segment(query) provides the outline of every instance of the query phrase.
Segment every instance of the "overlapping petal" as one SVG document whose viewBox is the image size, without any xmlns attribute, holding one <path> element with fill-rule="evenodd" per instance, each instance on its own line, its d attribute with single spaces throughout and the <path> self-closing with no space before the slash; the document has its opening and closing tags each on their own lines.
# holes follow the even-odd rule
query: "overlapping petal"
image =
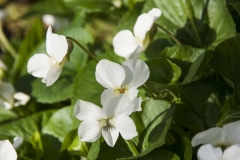
<svg viewBox="0 0 240 160">
<path fill-rule="evenodd" d="M 119 32 L 114 36 L 113 41 L 114 52 L 118 55 L 123 57 L 127 59 L 134 53 L 139 51 L 141 49 L 142 45 L 142 43 L 137 41 L 137 40 L 133 35 L 131 31 L 127 30 L 123 30 Z"/>
<path fill-rule="evenodd" d="M 230 123 L 226 125 L 223 127 L 224 137 L 224 144 L 227 145 L 240 144 L 240 121 L 235 121 L 237 122 Z"/>
<path fill-rule="evenodd" d="M 79 99 L 75 105 L 74 112 L 74 113 L 77 118 L 82 121 L 90 118 L 93 119 L 98 120 L 102 118 L 103 118 L 101 108 L 94 104 L 93 103 L 80 100 Z"/>
<path fill-rule="evenodd" d="M 88 120 L 84 120 L 80 125 L 78 129 L 78 134 L 80 137 L 81 141 L 92 142 L 93 142 L 99 139 L 101 135 L 101 129 L 102 129 L 98 121 L 91 119 L 86 119 Z"/>
<path fill-rule="evenodd" d="M 113 89 L 105 89 L 101 95 L 101 102 L 102 106 L 106 106 L 109 100 L 115 97 L 116 97 L 115 93 Z"/>
<path fill-rule="evenodd" d="M 96 79 L 98 82 L 99 83 L 106 88 L 117 89 L 117 88 L 121 88 L 121 85 L 125 78 L 125 73 L 123 68 L 119 64 L 106 60 L 102 60 L 97 64 L 96 68 L 96 72 L 95 73 Z"/>
<path fill-rule="evenodd" d="M 134 123 L 132 119 L 128 116 L 124 114 L 120 114 L 122 115 L 117 116 L 113 119 L 115 128 L 119 131 L 123 138 L 127 140 L 131 139 L 136 136 L 137 136 L 138 133 L 137 133 L 135 124 Z"/>
<path fill-rule="evenodd" d="M 230 147 L 229 147 L 226 149 L 225 150 L 223 154 L 222 160 L 239 160 L 240 158 L 240 147 L 238 145 L 234 145 Z"/>
<path fill-rule="evenodd" d="M 54 63 L 53 59 L 52 59 L 45 54 L 36 54 L 32 56 L 29 60 L 27 65 L 27 69 L 28 73 L 32 74 L 34 76 L 39 78 L 43 78 L 46 77 L 47 74 L 49 70 L 53 64 Z"/>
<path fill-rule="evenodd" d="M 197 155 L 198 159 L 199 160 L 221 160 L 222 156 L 222 152 L 221 148 L 217 147 L 217 148 L 214 147 L 210 144 L 205 144 L 207 145 L 202 145 L 198 151 Z"/>
<path fill-rule="evenodd" d="M 151 15 L 147 13 L 144 13 L 140 15 L 137 20 L 134 26 L 134 29 L 133 29 L 135 37 L 141 41 L 143 42 L 146 36 L 146 34 L 151 28 L 154 22 L 154 17 Z"/>
<path fill-rule="evenodd" d="M 46 83 L 46 86 L 51 86 L 59 77 L 61 73 L 65 62 L 61 63 L 60 66 L 57 62 L 52 65 L 51 66 L 47 73 L 46 78 L 45 76 L 42 80 L 43 83 Z"/>
<path fill-rule="evenodd" d="M 9 140 L 2 140 L 4 141 L 0 141 L 0 159 L 3 160 L 17 160 L 17 154 L 11 143 L 10 144 Z"/>
<path fill-rule="evenodd" d="M 65 36 L 60 35 L 52 33 L 52 31 L 51 27 L 49 27 L 47 32 L 46 45 L 46 49 L 48 54 L 55 59 L 58 63 L 62 62 L 63 58 L 66 56 L 68 49 L 68 44 Z"/>
<path fill-rule="evenodd" d="M 194 136 L 194 138 L 192 140 L 192 146 L 194 147 L 200 144 L 209 144 L 216 145 L 223 144 L 224 139 L 223 130 L 222 128 L 213 128 L 209 129 L 203 132 L 201 132 Z"/>
<path fill-rule="evenodd" d="M 102 134 L 107 144 L 112 147 L 114 146 L 116 142 L 119 135 L 119 131 L 114 128 L 112 129 L 109 130 L 111 131 L 107 131 L 103 129 L 102 132 Z"/>
<path fill-rule="evenodd" d="M 126 76 L 122 85 L 123 86 L 125 87 L 126 86 L 129 88 L 136 88 L 140 86 L 146 82 L 150 75 L 149 67 L 148 67 L 144 61 L 136 59 L 129 59 L 124 62 L 123 61 L 122 67 L 124 68 Z"/>
</svg>

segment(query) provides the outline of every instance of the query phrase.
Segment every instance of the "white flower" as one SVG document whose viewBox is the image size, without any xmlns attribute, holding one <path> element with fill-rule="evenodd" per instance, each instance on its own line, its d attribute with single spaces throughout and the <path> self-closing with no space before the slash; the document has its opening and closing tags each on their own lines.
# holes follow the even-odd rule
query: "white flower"
<svg viewBox="0 0 240 160">
<path fill-rule="evenodd" d="M 13 87 L 10 83 L 4 82 L 0 82 L 0 107 L 4 107 L 3 108 L 8 110 L 12 108 L 13 106 L 16 107 L 18 106 L 27 104 L 27 103 L 30 99 L 30 97 L 24 93 L 20 92 L 15 92 L 14 88 Z"/>
<path fill-rule="evenodd" d="M 144 61 L 136 59 L 129 59 L 124 62 L 123 62 L 122 66 L 116 63 L 108 61 L 109 60 L 102 60 L 97 64 L 95 73 L 96 79 L 102 86 L 106 88 L 103 92 L 101 96 L 101 103 L 104 107 L 111 98 L 116 97 L 122 94 L 124 94 L 128 96 L 130 100 L 132 100 L 135 104 L 134 111 L 140 111 L 141 109 L 141 98 L 137 98 L 138 91 L 137 88 L 146 82 L 150 74 L 149 68 L 148 67 L 145 63 Z"/>
<path fill-rule="evenodd" d="M 66 55 L 67 55 L 68 48 L 68 44 L 65 36 L 60 35 L 56 34 L 53 34 L 52 31 L 51 27 L 49 27 L 47 32 L 46 43 L 46 49 L 49 56 L 45 54 L 36 54 L 31 57 L 28 62 L 27 68 L 28 72 L 34 76 L 39 78 L 43 78 L 41 82 L 46 83 L 46 86 L 51 86 L 59 77 L 62 71 L 64 65 L 67 59 Z"/>
<path fill-rule="evenodd" d="M 216 127 L 209 129 L 200 133 L 199 133 L 193 137 L 192 142 L 192 146 L 194 147 L 200 144 L 211 144 L 214 146 L 224 145 L 225 146 L 229 146 L 233 145 L 238 144 L 240 145 L 240 121 L 235 121 L 237 122 L 230 123 L 226 125 L 222 128 Z"/>
<path fill-rule="evenodd" d="M 11 143 L 7 140 L 2 140 L 4 141 L 0 141 L 0 160 L 17 160 L 17 154 Z"/>
<path fill-rule="evenodd" d="M 128 140 L 131 139 L 137 135 L 136 127 L 133 121 L 129 116 L 133 110 L 133 103 L 124 94 L 120 96 L 112 99 L 105 105 L 101 108 L 92 103 L 80 100 L 78 100 L 75 106 L 74 114 L 79 120 L 84 121 L 80 125 L 78 129 L 78 134 L 80 137 L 81 141 L 93 142 L 99 139 L 102 135 L 108 145 L 112 147 L 114 146 L 120 133 L 123 138 Z"/>
<path fill-rule="evenodd" d="M 23 142 L 23 138 L 21 137 L 14 137 L 13 142 L 13 146 L 16 150 Z"/>
<path fill-rule="evenodd" d="M 239 160 L 240 158 L 240 147 L 238 145 L 234 145 L 227 148 L 226 148 L 223 153 L 222 150 L 220 147 L 214 147 L 210 144 L 205 144 L 207 145 L 202 145 L 198 151 L 197 155 L 198 159 L 199 160 Z"/>
<path fill-rule="evenodd" d="M 139 16 L 134 26 L 133 33 L 129 30 L 123 30 L 117 33 L 113 39 L 113 44 L 114 50 L 116 54 L 123 57 L 127 59 L 132 58 L 138 58 L 141 54 L 146 48 L 148 44 L 145 44 L 144 41 L 147 33 L 151 28 L 156 19 L 160 17 L 161 13 L 161 10 L 157 8 L 153 8 L 153 9 L 148 12 L 149 13 L 144 13 Z"/>
</svg>

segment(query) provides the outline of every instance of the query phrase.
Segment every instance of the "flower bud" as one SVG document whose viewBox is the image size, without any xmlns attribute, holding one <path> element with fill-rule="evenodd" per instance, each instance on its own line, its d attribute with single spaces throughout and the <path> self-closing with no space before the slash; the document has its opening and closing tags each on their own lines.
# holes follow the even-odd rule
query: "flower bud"
<svg viewBox="0 0 240 160">
<path fill-rule="evenodd" d="M 68 51 L 66 56 L 68 61 L 70 61 L 70 55 L 72 52 L 74 48 L 74 45 L 72 41 L 71 40 L 67 40 L 68 46 Z"/>
</svg>

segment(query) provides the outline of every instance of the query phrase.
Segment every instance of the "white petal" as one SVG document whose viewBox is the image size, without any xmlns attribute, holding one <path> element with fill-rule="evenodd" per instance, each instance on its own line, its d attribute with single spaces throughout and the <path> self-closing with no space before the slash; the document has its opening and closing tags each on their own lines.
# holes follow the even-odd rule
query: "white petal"
<svg viewBox="0 0 240 160">
<path fill-rule="evenodd" d="M 139 51 L 142 47 L 143 46 L 141 41 L 138 42 L 136 38 L 133 35 L 131 31 L 127 30 L 123 30 L 119 32 L 118 32 L 113 39 L 113 42 L 114 52 L 118 55 L 127 59 L 133 54 Z"/>
<path fill-rule="evenodd" d="M 154 8 L 147 13 L 154 17 L 154 21 L 160 17 L 162 12 L 161 11 L 161 10 L 157 8 Z"/>
<path fill-rule="evenodd" d="M 198 151 L 197 155 L 198 159 L 199 160 L 220 160 L 222 156 L 222 152 L 221 148 L 216 148 L 209 144 L 205 144 L 207 145 L 202 145 Z"/>
<path fill-rule="evenodd" d="M 1 104 L 0 105 L 4 106 L 5 109 L 11 109 L 13 106 L 13 99 L 14 101 L 13 96 L 14 92 L 15 92 L 13 87 L 10 83 L 4 82 L 0 82 L 0 96 L 1 94 L 0 100 Z"/>
<path fill-rule="evenodd" d="M 125 96 L 126 94 L 129 98 L 131 100 L 135 99 L 137 96 L 139 91 L 135 88 L 131 88 L 125 91 Z"/>
<path fill-rule="evenodd" d="M 134 104 L 134 108 L 133 112 L 137 111 L 141 111 L 142 110 L 141 106 L 142 98 L 141 97 L 139 98 L 136 97 L 132 100 Z"/>
<path fill-rule="evenodd" d="M 23 142 L 23 138 L 21 137 L 15 137 L 13 141 L 13 146 L 16 150 Z"/>
<path fill-rule="evenodd" d="M 102 129 L 102 134 L 107 144 L 112 147 L 114 146 L 116 142 L 119 135 L 119 131 L 114 128 L 113 128 L 109 130 L 106 130 Z"/>
<path fill-rule="evenodd" d="M 224 126 L 223 128 L 223 132 L 225 136 L 225 141 L 224 139 L 225 145 L 227 145 L 240 144 L 240 121 L 235 121 L 237 122 L 230 123 Z"/>
<path fill-rule="evenodd" d="M 13 96 L 13 97 L 18 101 L 14 103 L 14 106 L 18 106 L 28 104 L 26 103 L 30 100 L 30 96 L 27 95 L 27 94 L 20 92 L 15 93 Z"/>
<path fill-rule="evenodd" d="M 53 27 L 49 26 L 47 31 L 46 36 L 47 37 L 51 35 L 52 35 L 52 28 Z"/>
<path fill-rule="evenodd" d="M 99 83 L 106 88 L 116 89 L 120 89 L 121 87 L 121 85 L 125 78 L 125 72 L 121 65 L 118 64 L 107 60 L 100 60 L 96 67 L 96 71 L 95 73 L 96 79 L 98 82 Z"/>
<path fill-rule="evenodd" d="M 115 97 L 115 93 L 113 89 L 105 89 L 101 95 L 101 102 L 102 106 L 106 106 L 108 102 L 110 99 Z"/>
<path fill-rule="evenodd" d="M 88 120 L 83 121 L 80 125 L 78 129 L 78 134 L 81 140 L 81 141 L 92 142 L 93 142 L 99 139 L 101 135 L 101 127 L 99 122 L 95 120 L 88 119 Z"/>
<path fill-rule="evenodd" d="M 192 143 L 193 148 L 194 147 L 200 144 L 211 144 L 215 146 L 215 145 L 219 145 L 223 144 L 223 137 L 222 128 L 219 128 L 215 127 L 199 133 L 194 136 L 191 143 Z"/>
<path fill-rule="evenodd" d="M 106 114 L 106 118 L 114 117 L 121 114 L 125 114 L 129 115 L 133 112 L 134 106 L 133 102 L 126 96 L 126 95 L 122 94 L 117 97 L 110 99 L 106 106 L 103 106 L 103 108 Z"/>
<path fill-rule="evenodd" d="M 27 66 L 28 73 L 32 74 L 34 76 L 39 78 L 43 78 L 46 77 L 47 73 L 50 69 L 52 64 L 54 63 L 53 59 L 52 59 L 46 55 L 44 54 L 36 54 L 32 56 L 29 60 Z"/>
<path fill-rule="evenodd" d="M 135 124 L 134 123 L 132 119 L 128 116 L 124 114 L 122 114 L 118 116 L 113 119 L 112 120 L 114 124 L 114 127 L 119 131 L 123 138 L 128 140 L 133 138 L 133 137 L 137 136 L 138 133 L 137 133 Z"/>
<path fill-rule="evenodd" d="M 150 72 L 148 67 L 144 61 L 136 59 L 129 59 L 124 62 L 123 61 L 122 67 L 124 68 L 126 76 L 125 75 L 125 79 L 123 83 L 123 86 L 127 86 L 129 88 L 136 88 L 140 86 L 146 82 L 150 75 Z"/>
<path fill-rule="evenodd" d="M 154 17 L 152 15 L 145 13 L 144 13 L 140 15 L 137 20 L 134 26 L 134 33 L 135 37 L 139 39 L 139 40 L 143 42 L 145 38 L 146 34 L 151 28 L 154 22 Z"/>
<path fill-rule="evenodd" d="M 63 58 L 66 56 L 68 49 L 68 44 L 65 36 L 60 35 L 51 33 L 50 31 L 47 32 L 46 47 L 47 53 L 52 57 L 59 63 L 62 62 Z"/>
<path fill-rule="evenodd" d="M 11 143 L 7 140 L 2 140 L 4 141 L 0 141 L 0 159 L 3 160 L 16 160 L 17 158 L 17 154 Z"/>
<path fill-rule="evenodd" d="M 45 76 L 42 80 L 43 83 L 46 83 L 46 86 L 51 86 L 59 77 L 61 73 L 65 63 L 66 59 L 64 59 L 62 63 L 59 65 L 57 62 L 52 65 L 47 74 L 46 77 Z"/>
<path fill-rule="evenodd" d="M 238 145 L 234 145 L 226 149 L 225 150 L 223 154 L 223 160 L 239 160 L 240 158 L 240 147 Z"/>
<path fill-rule="evenodd" d="M 99 120 L 104 117 L 102 117 L 102 113 L 101 108 L 94 104 L 90 102 L 80 100 L 79 99 L 75 105 L 74 111 L 74 115 L 80 120 L 82 121 L 90 118 L 97 120 Z"/>
</svg>

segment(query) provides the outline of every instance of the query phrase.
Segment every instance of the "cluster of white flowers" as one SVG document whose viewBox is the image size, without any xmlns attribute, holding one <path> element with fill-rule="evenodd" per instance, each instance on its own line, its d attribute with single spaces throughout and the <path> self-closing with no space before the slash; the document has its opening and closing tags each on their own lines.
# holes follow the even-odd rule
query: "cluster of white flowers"
<svg viewBox="0 0 240 160">
<path fill-rule="evenodd" d="M 197 154 L 198 160 L 239 160 L 240 158 L 240 121 L 235 121 L 237 122 L 230 123 L 226 125 L 222 128 L 217 127 L 209 129 L 194 136 L 192 140 L 192 146 L 194 147 L 200 144 L 204 144 L 199 149 Z"/>
</svg>

